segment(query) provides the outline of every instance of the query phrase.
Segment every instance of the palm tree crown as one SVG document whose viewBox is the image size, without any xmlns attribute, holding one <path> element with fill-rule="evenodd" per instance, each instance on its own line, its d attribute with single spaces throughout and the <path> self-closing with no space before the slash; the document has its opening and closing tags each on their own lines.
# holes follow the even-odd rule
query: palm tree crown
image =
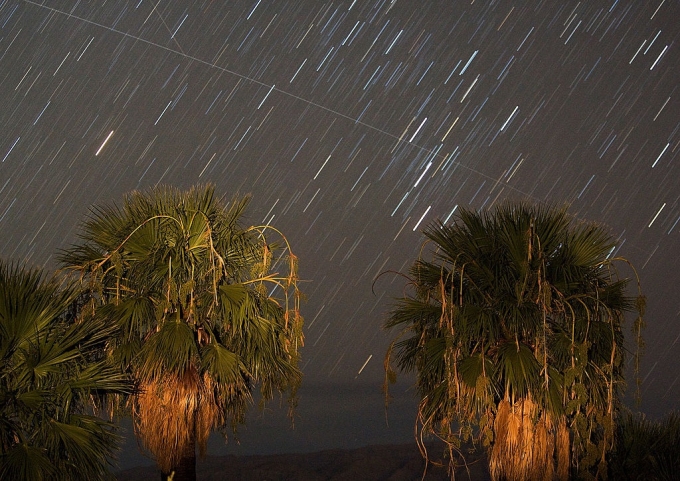
<svg viewBox="0 0 680 481">
<path fill-rule="evenodd" d="M 613 266 L 615 242 L 600 225 L 572 221 L 566 210 L 509 203 L 492 211 L 475 212 L 463 209 L 453 225 L 432 224 L 423 232 L 434 247 L 431 260 L 419 258 L 410 269 L 411 292 L 398 300 L 384 326 L 403 329 L 387 353 L 387 380 L 395 379 L 389 361 L 394 354 L 400 370 L 416 372 L 420 403 L 417 417 L 423 434 L 434 433 L 448 443 L 451 453 L 474 434 L 490 451 L 490 468 L 493 479 L 566 479 L 573 468 L 582 476 L 606 470 L 605 454 L 612 448 L 615 418 L 623 388 L 624 352 L 622 326 L 625 311 L 643 309 L 644 299 L 626 296 L 627 279 L 620 279 Z M 638 338 L 642 324 L 641 317 L 633 324 Z"/>
<path fill-rule="evenodd" d="M 63 265 L 80 273 L 91 294 L 88 307 L 99 317 L 118 326 L 120 335 L 110 341 L 109 353 L 125 371 L 132 375 L 140 391 L 130 403 L 138 435 L 164 472 L 173 471 L 181 459 L 192 456 L 195 442 L 204 450 L 209 432 L 243 422 L 253 386 L 259 383 L 262 399 L 270 399 L 275 392 L 294 392 L 301 379 L 298 350 L 303 341 L 295 258 L 285 243 L 281 246 L 269 242 L 264 234 L 272 228 L 244 228 L 239 223 L 248 199 L 239 199 L 226 203 L 216 197 L 212 185 L 183 192 L 165 187 L 127 195 L 122 208 L 115 206 L 97 208 L 83 225 L 82 242 L 61 255 Z M 272 272 L 272 265 L 285 270 L 283 275 Z"/>
<path fill-rule="evenodd" d="M 132 391 L 123 376 L 98 355 L 101 345 L 112 333 L 112 328 L 95 319 L 76 318 L 73 307 L 79 292 L 73 285 L 64 285 L 55 278 L 46 278 L 41 270 L 32 270 L 0 262 L 0 479 L 31 480 L 82 480 L 103 479 L 107 475 L 111 457 L 118 447 L 119 441 L 112 424 L 92 414 L 93 401 L 102 401 L 105 394 L 124 394 Z"/>
</svg>

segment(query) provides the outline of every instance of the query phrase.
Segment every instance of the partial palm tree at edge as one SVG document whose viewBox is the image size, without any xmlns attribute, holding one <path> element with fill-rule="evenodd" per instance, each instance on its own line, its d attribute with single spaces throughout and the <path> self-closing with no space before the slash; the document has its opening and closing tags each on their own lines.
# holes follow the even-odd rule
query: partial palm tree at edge
<svg viewBox="0 0 680 481">
<path fill-rule="evenodd" d="M 113 424 L 95 415 L 97 407 L 104 407 L 105 396 L 129 393 L 131 389 L 124 377 L 101 356 L 101 346 L 114 330 L 99 320 L 75 316 L 74 306 L 80 292 L 75 286 L 44 275 L 43 271 L 0 262 L 0 479 L 27 480 L 90 480 L 107 478 L 114 454 L 120 443 Z"/>
</svg>

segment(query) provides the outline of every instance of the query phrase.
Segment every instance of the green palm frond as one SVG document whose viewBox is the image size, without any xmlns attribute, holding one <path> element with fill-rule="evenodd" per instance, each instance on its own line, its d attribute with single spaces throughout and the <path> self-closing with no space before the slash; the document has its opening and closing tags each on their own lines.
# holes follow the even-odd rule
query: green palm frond
<svg viewBox="0 0 680 481">
<path fill-rule="evenodd" d="M 150 335 L 140 351 L 139 364 L 140 377 L 142 381 L 161 378 L 165 372 L 183 372 L 196 363 L 194 358 L 198 355 L 198 350 L 191 327 L 184 322 L 176 321 L 163 322 L 158 331 Z"/>
<path fill-rule="evenodd" d="M 498 349 L 496 356 L 497 362 L 500 372 L 500 381 L 508 396 L 513 399 L 528 397 L 529 393 L 537 391 L 537 383 L 540 379 L 539 374 L 541 370 L 541 365 L 534 355 L 530 347 L 525 344 L 511 341 L 501 344 Z"/>
<path fill-rule="evenodd" d="M 0 461 L 0 478 L 5 479 L 11 479 L 31 481 L 40 481 L 52 479 L 56 479 L 56 467 L 43 449 L 24 443 L 15 443 L 5 452 L 4 452 Z"/>
<path fill-rule="evenodd" d="M 63 474 L 68 473 L 76 479 L 89 479 L 83 475 L 73 475 L 79 472 L 95 473 L 100 469 L 99 477 L 103 474 L 101 467 L 106 465 L 107 461 L 103 453 L 110 452 L 112 448 L 116 446 L 115 442 L 111 435 L 113 426 L 99 418 L 80 415 L 72 415 L 67 418 L 67 422 L 51 421 L 49 427 L 51 434 L 50 438 L 51 442 L 47 447 L 48 451 L 69 453 L 69 458 L 58 464 L 58 469 Z"/>
<path fill-rule="evenodd" d="M 207 373 L 219 384 L 236 385 L 243 382 L 242 374 L 245 370 L 245 367 L 237 354 L 231 351 L 217 342 L 212 342 L 202 347 L 201 357 L 202 365 Z"/>
<path fill-rule="evenodd" d="M 459 366 L 461 378 L 469 387 L 474 388 L 477 384 L 480 377 L 484 376 L 492 379 L 496 379 L 496 364 L 490 359 L 481 355 L 481 353 L 477 353 L 462 359 Z"/>
</svg>

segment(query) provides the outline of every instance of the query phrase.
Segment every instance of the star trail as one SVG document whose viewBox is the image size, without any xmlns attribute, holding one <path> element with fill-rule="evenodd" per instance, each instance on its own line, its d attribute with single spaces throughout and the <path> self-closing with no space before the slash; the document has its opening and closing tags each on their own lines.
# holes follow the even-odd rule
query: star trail
<svg viewBox="0 0 680 481">
<path fill-rule="evenodd" d="M 487 208 L 510 198 L 568 206 L 573 215 L 609 225 L 620 246 L 612 254 L 627 257 L 636 267 L 648 301 L 642 410 L 655 416 L 679 408 L 680 306 L 680 153 L 680 3 L 674 0 L 561 2 L 356 0 L 336 1 L 298 0 L 197 1 L 113 0 L 108 2 L 0 0 L 0 256 L 53 268 L 53 253 L 74 241 L 78 223 L 93 204 L 118 202 L 127 191 L 168 183 L 183 188 L 210 181 L 226 196 L 252 193 L 248 222 L 274 225 L 287 235 L 300 262 L 307 301 L 304 305 L 306 345 L 302 353 L 305 384 L 328 383 L 372 385 L 379 391 L 383 375 L 382 358 L 391 336 L 380 329 L 391 298 L 401 292 L 404 278 L 379 273 L 404 270 L 421 250 L 421 228 L 436 219 L 449 221 L 460 207 Z"/>
</svg>

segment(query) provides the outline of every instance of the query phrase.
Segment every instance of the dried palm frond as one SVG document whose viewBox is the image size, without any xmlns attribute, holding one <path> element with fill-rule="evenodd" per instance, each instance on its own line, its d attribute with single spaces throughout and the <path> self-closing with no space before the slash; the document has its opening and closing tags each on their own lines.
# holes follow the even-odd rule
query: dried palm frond
<svg viewBox="0 0 680 481">
<path fill-rule="evenodd" d="M 557 472 L 557 479 L 562 480 L 568 479 L 562 464 L 565 454 L 568 463 L 569 436 L 563 419 L 558 424 L 547 411 L 541 411 L 539 406 L 529 398 L 517 400 L 513 405 L 507 398 L 500 402 L 494 425 L 496 435 L 490 457 L 490 472 L 493 480 L 520 481 L 553 481 Z M 564 444 L 566 432 L 566 447 Z"/>
<path fill-rule="evenodd" d="M 151 453 L 163 472 L 169 471 L 189 448 L 197 442 L 201 453 L 205 452 L 207 439 L 211 431 L 221 420 L 218 405 L 215 398 L 213 384 L 208 376 L 199 376 L 195 369 L 190 368 L 181 376 L 169 375 L 157 380 L 149 380 L 142 386 L 136 400 L 134 414 L 135 430 L 145 448 Z"/>
</svg>

